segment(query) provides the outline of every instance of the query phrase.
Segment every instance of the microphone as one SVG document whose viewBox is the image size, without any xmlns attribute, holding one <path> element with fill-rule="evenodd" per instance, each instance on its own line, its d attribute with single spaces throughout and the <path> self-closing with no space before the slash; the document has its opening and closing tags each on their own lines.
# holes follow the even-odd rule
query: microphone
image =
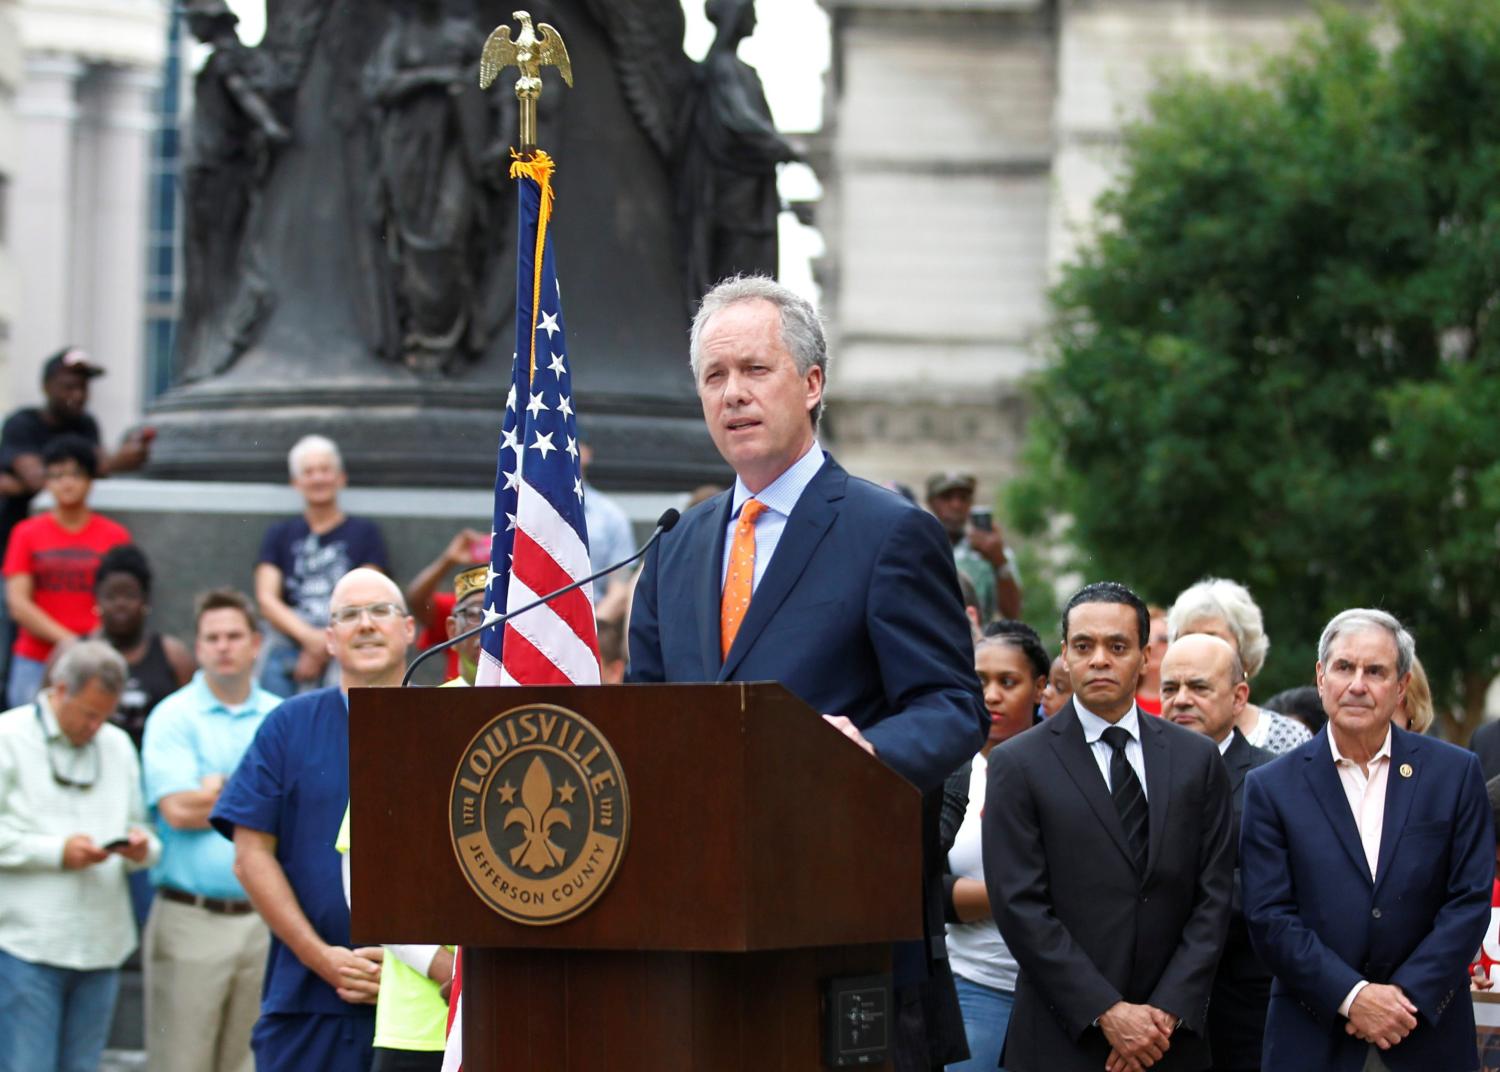
<svg viewBox="0 0 1500 1072">
<path fill-rule="evenodd" d="M 647 541 L 630 556 L 601 570 L 552 592 L 514 611 L 502 614 L 492 608 L 486 612 L 484 622 L 420 653 L 409 665 L 403 677 L 402 687 L 408 687 L 415 671 L 425 660 L 489 628 L 496 627 L 509 620 L 620 569 L 643 557 L 658 540 L 675 526 L 682 515 L 676 508 L 670 508 L 662 514 Z"/>
</svg>

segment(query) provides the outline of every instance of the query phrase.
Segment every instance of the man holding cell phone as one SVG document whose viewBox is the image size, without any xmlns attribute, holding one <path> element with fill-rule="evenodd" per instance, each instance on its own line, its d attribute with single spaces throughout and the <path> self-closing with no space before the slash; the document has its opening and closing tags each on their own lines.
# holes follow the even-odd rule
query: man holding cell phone
<svg viewBox="0 0 1500 1072">
<path fill-rule="evenodd" d="M 146 822 L 135 748 L 124 730 L 108 723 L 129 673 L 122 657 L 103 641 L 79 641 L 59 658 L 52 671 L 55 684 L 29 703 L 0 714 L 0 906 L 0 1068 L 0 1072 L 56 1072 L 97 1067 L 113 1016 L 119 968 L 137 942 L 126 874 L 154 863 L 161 848 Z"/>
<path fill-rule="evenodd" d="M 980 599 L 980 613 L 984 625 L 996 618 L 1020 618 L 1022 595 L 1011 552 L 988 507 L 975 507 L 976 478 L 971 473 L 936 473 L 928 479 L 926 486 L 926 506 L 943 526 L 953 547 L 956 568 L 972 582 Z"/>
</svg>

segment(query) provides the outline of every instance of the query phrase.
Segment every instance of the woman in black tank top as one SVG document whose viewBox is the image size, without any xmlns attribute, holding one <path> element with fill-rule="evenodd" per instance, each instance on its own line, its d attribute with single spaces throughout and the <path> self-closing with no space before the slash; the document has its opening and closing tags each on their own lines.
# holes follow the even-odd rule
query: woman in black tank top
<svg viewBox="0 0 1500 1072">
<path fill-rule="evenodd" d="M 127 731 L 139 750 L 148 714 L 161 700 L 188 682 L 196 668 L 192 655 L 180 640 L 147 629 L 152 574 L 144 554 L 135 545 L 120 545 L 103 555 L 95 577 L 95 595 L 99 606 L 101 626 L 94 636 L 105 640 L 126 659 L 129 675 L 112 720 Z"/>
</svg>

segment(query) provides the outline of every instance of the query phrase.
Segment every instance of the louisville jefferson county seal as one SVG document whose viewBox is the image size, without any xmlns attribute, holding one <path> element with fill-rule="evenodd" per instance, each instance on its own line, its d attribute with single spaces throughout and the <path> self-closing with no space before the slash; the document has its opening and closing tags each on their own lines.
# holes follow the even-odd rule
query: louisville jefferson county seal
<svg viewBox="0 0 1500 1072">
<path fill-rule="evenodd" d="M 603 735 L 579 714 L 557 706 L 540 704 L 518 707 L 499 714 L 481 729 L 466 747 L 453 782 L 450 803 L 450 828 L 455 851 L 468 883 L 496 912 L 518 923 L 537 926 L 563 922 L 585 911 L 608 888 L 626 848 L 629 829 L 628 789 L 616 755 Z"/>
</svg>

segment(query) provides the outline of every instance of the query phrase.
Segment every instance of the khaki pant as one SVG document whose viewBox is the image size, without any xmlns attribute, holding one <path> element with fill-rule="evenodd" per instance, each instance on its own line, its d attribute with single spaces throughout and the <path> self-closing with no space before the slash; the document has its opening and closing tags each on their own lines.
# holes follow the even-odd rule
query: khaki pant
<svg viewBox="0 0 1500 1072">
<path fill-rule="evenodd" d="M 155 897 L 143 936 L 146 1046 L 149 1072 L 254 1072 L 250 1043 L 251 1031 L 259 1013 L 260 994 L 269 945 L 269 932 L 258 914 L 226 915 Z"/>
</svg>

